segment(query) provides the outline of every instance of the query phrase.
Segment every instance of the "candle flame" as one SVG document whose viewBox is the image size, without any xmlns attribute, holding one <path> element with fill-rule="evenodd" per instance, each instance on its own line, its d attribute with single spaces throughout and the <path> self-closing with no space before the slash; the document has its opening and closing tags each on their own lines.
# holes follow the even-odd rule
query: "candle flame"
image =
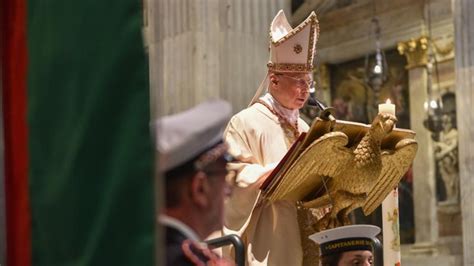
<svg viewBox="0 0 474 266">
<path fill-rule="evenodd" d="M 389 98 L 386 100 L 386 104 L 391 104 L 391 100 Z"/>
</svg>

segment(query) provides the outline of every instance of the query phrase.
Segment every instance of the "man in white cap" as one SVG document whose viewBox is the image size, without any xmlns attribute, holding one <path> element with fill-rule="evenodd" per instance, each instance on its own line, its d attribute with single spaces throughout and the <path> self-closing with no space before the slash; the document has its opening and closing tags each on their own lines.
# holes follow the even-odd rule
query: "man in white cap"
<svg viewBox="0 0 474 266">
<path fill-rule="evenodd" d="M 230 190 L 225 179 L 228 173 L 226 166 L 229 159 L 227 151 L 227 145 L 223 143 L 222 136 L 225 126 L 231 116 L 231 107 L 229 103 L 219 100 L 206 102 L 190 110 L 174 115 L 163 117 L 157 122 L 157 143 L 159 154 L 159 167 L 165 178 L 165 208 L 158 221 L 165 227 L 166 251 L 166 265 L 203 265 L 207 263 L 214 263 L 211 265 L 231 265 L 228 261 L 224 261 L 208 249 L 201 241 L 206 238 L 209 234 L 222 227 L 224 198 L 229 195 Z"/>
<path fill-rule="evenodd" d="M 310 236 L 310 239 L 320 245 L 320 257 L 321 261 L 320 265 L 325 266 L 356 266 L 374 265 L 374 239 L 380 232 L 380 228 L 372 225 L 349 225 L 323 231 L 317 233 Z M 382 258 L 376 258 L 380 260 Z"/>
<path fill-rule="evenodd" d="M 303 253 L 295 203 L 286 201 L 280 201 L 271 203 L 260 196 L 260 186 L 265 180 L 269 173 L 283 157 L 300 134 L 308 130 L 308 126 L 299 116 L 299 109 L 303 107 L 309 96 L 309 90 L 313 83 L 312 77 L 313 61 L 318 33 L 318 22 L 314 12 L 295 29 L 290 26 L 283 12 L 279 11 L 270 27 L 270 59 L 267 75 L 257 91 L 248 108 L 240 112 L 233 117 L 226 128 L 225 139 L 229 146 L 229 153 L 239 161 L 239 173 L 233 181 L 234 189 L 232 197 L 226 202 L 226 208 L 224 234 L 239 234 L 246 245 L 246 257 L 248 265 L 302 265 Z M 268 93 L 260 97 L 265 88 Z"/>
</svg>

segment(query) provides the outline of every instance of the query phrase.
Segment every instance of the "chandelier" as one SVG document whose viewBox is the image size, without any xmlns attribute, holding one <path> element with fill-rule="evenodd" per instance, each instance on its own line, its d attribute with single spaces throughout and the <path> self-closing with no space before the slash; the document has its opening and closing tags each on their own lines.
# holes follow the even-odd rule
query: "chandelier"
<svg viewBox="0 0 474 266">
<path fill-rule="evenodd" d="M 370 31 L 369 36 L 374 36 L 375 42 L 375 54 L 371 55 L 367 54 L 365 60 L 365 82 L 372 92 L 373 98 L 369 101 L 368 97 L 369 97 L 368 93 L 366 94 L 367 98 L 367 107 L 366 111 L 368 120 L 371 120 L 374 116 L 377 105 L 380 100 L 379 98 L 382 87 L 387 80 L 389 76 L 388 71 L 388 66 L 385 54 L 381 47 L 381 29 L 380 25 L 379 20 L 375 15 L 375 1 L 373 2 L 374 10 L 374 15 L 371 21 L 371 27 Z M 368 103 L 372 101 L 372 105 Z"/>
<path fill-rule="evenodd" d="M 441 118 L 443 114 L 443 103 L 434 91 L 433 86 L 433 70 L 435 70 L 435 75 L 437 83 L 439 90 L 439 80 L 438 65 L 434 51 L 433 43 L 431 37 L 431 22 L 430 1 L 428 0 L 427 4 L 428 6 L 427 10 L 428 36 L 428 61 L 426 65 L 427 75 L 427 99 L 424 103 L 424 108 L 426 112 L 426 118 L 423 123 L 426 128 L 433 133 L 438 133 L 443 129 L 442 127 Z"/>
<path fill-rule="evenodd" d="M 379 21 L 375 16 L 371 21 L 374 29 L 375 41 L 375 55 L 371 56 L 367 55 L 365 62 L 366 82 L 372 89 L 376 95 L 376 99 L 378 97 L 382 86 L 388 78 L 388 66 L 384 52 L 381 48 L 380 33 L 381 31 Z"/>
</svg>

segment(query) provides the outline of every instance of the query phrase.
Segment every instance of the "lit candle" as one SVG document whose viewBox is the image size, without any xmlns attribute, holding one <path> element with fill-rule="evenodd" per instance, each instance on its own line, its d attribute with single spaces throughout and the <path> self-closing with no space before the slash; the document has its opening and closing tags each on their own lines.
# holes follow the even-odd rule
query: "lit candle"
<svg viewBox="0 0 474 266">
<path fill-rule="evenodd" d="M 383 241 L 383 249 L 384 265 L 400 265 L 401 261 L 400 245 L 399 224 L 398 192 L 398 188 L 394 188 L 391 192 L 382 203 Z M 387 99 L 386 103 L 379 104 L 379 113 L 389 113 L 395 116 L 395 105 L 390 102 L 390 99 Z"/>
<path fill-rule="evenodd" d="M 378 105 L 379 113 L 388 113 L 394 115 L 395 115 L 395 105 L 391 103 L 390 99 L 387 99 L 386 102 Z"/>
</svg>

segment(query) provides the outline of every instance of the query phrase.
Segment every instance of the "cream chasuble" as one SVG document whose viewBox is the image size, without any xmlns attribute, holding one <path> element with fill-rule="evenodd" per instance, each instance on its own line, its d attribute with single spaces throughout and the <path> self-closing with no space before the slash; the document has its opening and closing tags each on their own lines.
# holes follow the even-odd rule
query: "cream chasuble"
<svg viewBox="0 0 474 266">
<path fill-rule="evenodd" d="M 224 234 L 236 234 L 242 237 L 246 248 L 246 255 L 247 265 L 271 265 L 294 266 L 301 265 L 303 258 L 300 235 L 298 224 L 296 207 L 294 203 L 287 201 L 282 201 L 271 203 L 259 197 L 260 193 L 259 187 L 264 180 L 268 172 L 273 169 L 283 157 L 295 139 L 282 126 L 277 116 L 261 103 L 256 103 L 235 115 L 229 123 L 224 135 L 225 139 L 229 146 L 229 152 L 242 163 L 232 165 L 241 170 L 232 182 L 234 186 L 233 194 L 226 202 L 225 209 Z M 299 133 L 308 131 L 308 126 L 302 119 L 298 118 Z M 224 255 L 228 255 L 229 249 L 224 249 Z"/>
</svg>

